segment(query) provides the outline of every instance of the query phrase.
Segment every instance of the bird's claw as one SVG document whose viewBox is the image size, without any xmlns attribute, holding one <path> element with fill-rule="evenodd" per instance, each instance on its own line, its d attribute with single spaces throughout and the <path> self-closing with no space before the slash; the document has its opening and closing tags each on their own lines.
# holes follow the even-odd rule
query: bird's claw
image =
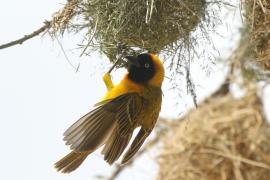
<svg viewBox="0 0 270 180">
<path fill-rule="evenodd" d="M 113 82 L 112 83 L 110 72 L 109 74 L 108 72 L 104 74 L 103 79 L 104 82 L 107 88 L 107 90 L 110 90 L 114 87 Z"/>
</svg>

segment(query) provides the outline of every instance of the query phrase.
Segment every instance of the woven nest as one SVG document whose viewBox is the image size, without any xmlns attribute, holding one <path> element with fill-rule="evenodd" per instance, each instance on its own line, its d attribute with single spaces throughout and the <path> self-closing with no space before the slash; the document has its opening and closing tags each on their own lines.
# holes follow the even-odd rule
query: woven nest
<svg viewBox="0 0 270 180">
<path fill-rule="evenodd" d="M 240 99 L 235 99 L 228 95 L 221 97 L 213 98 L 204 103 L 197 109 L 192 111 L 181 121 L 175 125 L 171 134 L 164 140 L 164 147 L 158 160 L 159 166 L 159 170 L 158 179 L 175 180 L 245 180 L 256 180 L 254 179 L 266 180 L 270 180 L 270 144 L 269 140 L 270 136 L 270 129 L 269 125 L 265 123 L 262 111 L 262 104 L 258 97 L 253 93 Z"/>
<path fill-rule="evenodd" d="M 262 0 L 257 0 L 253 1 L 249 0 L 246 4 L 247 22 L 250 28 L 249 28 L 251 32 L 251 40 L 254 48 L 250 49 L 252 50 L 256 60 L 262 65 L 264 69 L 270 70 L 270 1 Z"/>
<path fill-rule="evenodd" d="M 239 47 L 236 51 L 238 64 L 238 68 L 242 69 L 243 77 L 247 80 L 246 82 L 262 80 L 270 81 L 270 1 L 262 0 L 249 0 L 242 3 L 243 7 L 244 7 L 245 27 L 242 32 L 241 42 Z"/>
<path fill-rule="evenodd" d="M 212 9 L 207 8 L 210 3 L 205 0 L 144 0 L 140 1 L 134 0 L 125 1 L 121 0 L 70 0 L 63 9 L 56 13 L 53 20 L 51 33 L 56 35 L 60 32 L 71 31 L 77 32 L 83 30 L 87 31 L 84 41 L 80 46 L 83 48 L 83 53 L 87 54 L 92 52 L 98 50 L 105 54 L 112 62 L 116 61 L 116 57 L 120 55 L 140 53 L 144 51 L 150 51 L 156 53 L 166 52 L 166 55 L 172 58 L 181 52 L 183 54 L 188 47 L 189 51 L 197 45 L 198 33 L 196 37 L 191 37 L 191 33 L 200 25 L 201 30 L 201 37 L 206 38 L 208 37 L 206 30 L 214 25 L 210 23 L 211 18 L 216 19 L 216 12 Z M 222 3 L 214 2 L 215 6 Z"/>
</svg>

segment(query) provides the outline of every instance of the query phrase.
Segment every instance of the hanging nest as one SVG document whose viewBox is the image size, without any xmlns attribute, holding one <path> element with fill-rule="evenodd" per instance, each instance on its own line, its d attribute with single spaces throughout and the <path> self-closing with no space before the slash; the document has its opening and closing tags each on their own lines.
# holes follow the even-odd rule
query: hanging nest
<svg viewBox="0 0 270 180">
<path fill-rule="evenodd" d="M 262 105 L 260 100 L 254 92 L 240 99 L 235 99 L 229 95 L 221 97 L 210 98 L 207 102 L 201 104 L 199 108 L 190 112 L 183 120 L 178 122 L 174 127 L 171 133 L 165 138 L 164 147 L 158 159 L 159 167 L 158 179 L 175 180 L 224 180 L 228 179 L 233 180 L 253 180 L 255 179 L 266 180 L 270 179 L 270 158 L 269 154 L 270 150 L 270 126 L 265 122 L 262 110 Z"/>
<path fill-rule="evenodd" d="M 136 54 L 145 51 L 150 51 L 156 53 L 166 52 L 166 54 L 172 58 L 178 54 L 180 50 L 196 48 L 196 38 L 190 36 L 199 25 L 203 32 L 202 37 L 207 38 L 208 36 L 206 30 L 216 22 L 210 23 L 211 17 L 216 18 L 216 13 L 207 8 L 210 3 L 205 0 L 142 0 L 144 1 L 131 0 L 127 1 L 123 0 L 69 0 L 63 9 L 56 13 L 53 19 L 51 33 L 55 35 L 62 34 L 67 30 L 77 32 L 83 30 L 87 31 L 84 41 L 80 46 L 83 48 L 83 53 L 87 54 L 92 52 L 98 50 L 105 54 L 111 61 L 115 62 L 118 55 L 122 55 L 135 53 Z"/>
<path fill-rule="evenodd" d="M 245 18 L 245 24 L 242 33 L 241 42 L 238 49 L 234 52 L 238 55 L 236 59 L 238 65 L 237 68 L 241 69 L 243 76 L 247 83 L 254 81 L 264 80 L 269 81 L 270 79 L 270 1 L 262 0 L 248 0 L 242 3 L 244 11 L 243 15 Z"/>
</svg>

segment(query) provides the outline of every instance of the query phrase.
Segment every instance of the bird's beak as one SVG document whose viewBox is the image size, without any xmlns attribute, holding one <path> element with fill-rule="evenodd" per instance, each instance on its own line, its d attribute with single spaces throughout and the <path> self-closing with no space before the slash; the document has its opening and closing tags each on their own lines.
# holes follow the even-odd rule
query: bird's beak
<svg viewBox="0 0 270 180">
<path fill-rule="evenodd" d="M 124 57 L 127 59 L 127 64 L 128 66 L 133 65 L 137 67 L 139 67 L 140 66 L 139 61 L 137 56 L 128 56 Z"/>
</svg>

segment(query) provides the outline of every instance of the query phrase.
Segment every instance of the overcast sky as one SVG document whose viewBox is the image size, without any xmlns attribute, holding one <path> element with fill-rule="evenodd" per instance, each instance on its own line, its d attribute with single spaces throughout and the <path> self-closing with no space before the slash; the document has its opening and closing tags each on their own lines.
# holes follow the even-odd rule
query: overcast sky
<svg viewBox="0 0 270 180">
<path fill-rule="evenodd" d="M 69 151 L 62 140 L 62 134 L 66 128 L 80 117 L 91 110 L 92 106 L 103 96 L 106 90 L 101 78 L 103 74 L 111 66 L 106 58 L 94 53 L 89 57 L 79 57 L 80 52 L 76 50 L 76 42 L 80 41 L 80 36 L 75 36 L 71 34 L 60 40 L 67 52 L 69 58 L 75 67 L 80 62 L 80 71 L 76 73 L 64 57 L 60 47 L 56 41 L 52 41 L 48 36 L 40 37 L 27 41 L 23 45 L 19 45 L 0 51 L 0 131 L 1 143 L 0 164 L 1 170 L 0 179 L 10 179 L 33 180 L 37 179 L 64 180 L 92 179 L 97 175 L 108 175 L 113 168 L 104 163 L 98 152 L 92 154 L 78 170 L 71 174 L 64 175 L 55 171 L 52 164 Z M 0 44 L 20 37 L 33 31 L 41 26 L 44 20 L 50 20 L 52 14 L 58 10 L 65 1 L 41 0 L 10 0 L 1 2 L 0 11 L 0 20 L 1 24 L 0 37 Z M 219 50 L 222 57 L 228 56 L 237 43 L 238 37 L 238 29 L 240 23 L 239 12 L 230 12 L 228 20 L 232 23 L 231 27 L 224 25 L 219 28 L 219 33 L 225 37 L 213 36 L 215 44 Z M 226 74 L 226 70 L 215 65 L 209 77 L 200 70 L 196 69 L 197 73 L 194 78 L 197 83 L 197 93 L 200 99 L 217 88 Z M 148 179 L 156 174 L 157 168 L 151 159 L 154 156 L 150 153 L 136 162 L 134 170 L 125 172 L 119 179 Z M 180 102 L 176 107 L 175 94 L 168 90 L 171 86 L 166 79 L 163 87 L 164 99 L 161 115 L 165 117 L 174 117 L 186 111 L 186 104 L 189 104 L 190 97 L 186 98 L 185 102 Z M 115 81 L 119 81 L 125 70 L 118 70 L 112 74 Z"/>
</svg>

